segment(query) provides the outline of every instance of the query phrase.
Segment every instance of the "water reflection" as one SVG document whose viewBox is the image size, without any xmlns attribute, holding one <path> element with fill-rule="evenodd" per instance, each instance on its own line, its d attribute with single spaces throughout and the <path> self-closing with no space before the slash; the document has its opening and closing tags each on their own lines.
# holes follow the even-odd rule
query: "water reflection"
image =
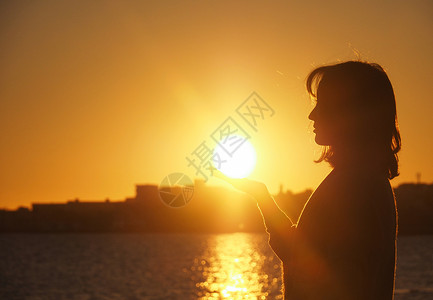
<svg viewBox="0 0 433 300">
<path fill-rule="evenodd" d="M 279 278 L 269 278 L 271 268 L 275 269 L 280 268 L 280 262 L 270 251 L 263 251 L 263 249 L 268 247 L 262 238 L 251 234 L 238 233 L 234 234 L 227 234 L 212 236 L 208 241 L 208 253 L 204 256 L 209 259 L 196 259 L 194 265 L 195 271 L 202 271 L 202 278 L 195 284 L 198 289 L 199 299 L 207 300 L 214 299 L 268 299 L 271 293 L 273 299 L 278 299 L 278 295 Z"/>
</svg>

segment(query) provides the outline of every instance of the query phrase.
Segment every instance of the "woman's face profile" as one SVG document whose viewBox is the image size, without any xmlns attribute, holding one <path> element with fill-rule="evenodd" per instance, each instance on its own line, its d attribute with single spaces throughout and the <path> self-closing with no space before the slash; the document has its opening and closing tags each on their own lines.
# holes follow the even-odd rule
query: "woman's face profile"
<svg viewBox="0 0 433 300">
<path fill-rule="evenodd" d="M 318 88 L 317 93 L 317 99 L 315 106 L 309 115 L 308 118 L 314 122 L 313 126 L 315 135 L 315 140 L 318 145 L 328 146 L 332 145 L 333 146 L 344 143 L 350 136 L 356 117 L 345 108 L 349 102 L 350 98 L 344 88 L 335 86 L 333 89 L 330 86 L 321 84 Z"/>
</svg>

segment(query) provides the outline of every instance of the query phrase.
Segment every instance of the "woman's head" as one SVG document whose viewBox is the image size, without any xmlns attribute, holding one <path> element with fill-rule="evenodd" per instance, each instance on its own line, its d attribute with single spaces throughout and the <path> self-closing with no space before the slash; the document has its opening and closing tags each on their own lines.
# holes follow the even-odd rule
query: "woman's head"
<svg viewBox="0 0 433 300">
<path fill-rule="evenodd" d="M 315 141 L 324 147 L 322 155 L 316 162 L 327 161 L 333 166 L 348 164 L 352 163 L 371 164 L 387 174 L 390 179 L 398 175 L 398 158 L 397 153 L 400 149 L 401 143 L 397 120 L 395 98 L 393 89 L 389 79 L 382 67 L 377 64 L 355 61 L 346 62 L 317 68 L 308 75 L 306 85 L 308 93 L 318 102 L 308 117 L 314 122 Z"/>
</svg>

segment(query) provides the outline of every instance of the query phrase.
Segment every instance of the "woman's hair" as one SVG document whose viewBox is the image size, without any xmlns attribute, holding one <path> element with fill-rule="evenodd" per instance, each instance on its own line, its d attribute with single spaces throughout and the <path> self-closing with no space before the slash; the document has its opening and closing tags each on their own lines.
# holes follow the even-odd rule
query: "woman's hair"
<svg viewBox="0 0 433 300">
<path fill-rule="evenodd" d="M 348 142 L 355 146 L 359 152 L 369 158 L 379 160 L 378 164 L 382 171 L 387 173 L 387 178 L 391 179 L 399 175 L 397 154 L 401 148 L 401 139 L 397 119 L 395 97 L 391 83 L 384 69 L 379 64 L 357 61 L 349 61 L 342 63 L 319 67 L 313 70 L 307 77 L 306 86 L 308 92 L 313 98 L 317 98 L 317 92 L 319 88 L 329 88 L 334 91 L 346 91 L 346 98 L 339 105 L 347 108 L 346 112 L 362 121 L 362 127 L 355 131 Z M 333 145 L 323 146 L 321 157 L 316 162 L 326 161 L 334 167 L 342 161 L 340 155 Z M 378 162 L 370 162 L 375 165 Z M 357 154 L 351 153 L 352 157 Z"/>
</svg>

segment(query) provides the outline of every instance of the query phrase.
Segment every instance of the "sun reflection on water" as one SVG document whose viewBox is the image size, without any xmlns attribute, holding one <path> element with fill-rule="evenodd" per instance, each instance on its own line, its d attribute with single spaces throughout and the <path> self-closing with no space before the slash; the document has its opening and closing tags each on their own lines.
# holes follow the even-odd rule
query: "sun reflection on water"
<svg viewBox="0 0 433 300">
<path fill-rule="evenodd" d="M 267 299 L 271 288 L 277 286 L 277 279 L 269 277 L 264 267 L 264 263 L 270 264 L 271 267 L 279 264 L 273 255 L 267 256 L 262 253 L 257 245 L 253 235 L 239 233 L 234 234 L 227 234 L 217 235 L 208 241 L 208 260 L 203 259 L 197 264 L 203 275 L 202 280 L 195 285 L 199 290 L 199 299 L 203 300 L 220 299 Z"/>
</svg>

